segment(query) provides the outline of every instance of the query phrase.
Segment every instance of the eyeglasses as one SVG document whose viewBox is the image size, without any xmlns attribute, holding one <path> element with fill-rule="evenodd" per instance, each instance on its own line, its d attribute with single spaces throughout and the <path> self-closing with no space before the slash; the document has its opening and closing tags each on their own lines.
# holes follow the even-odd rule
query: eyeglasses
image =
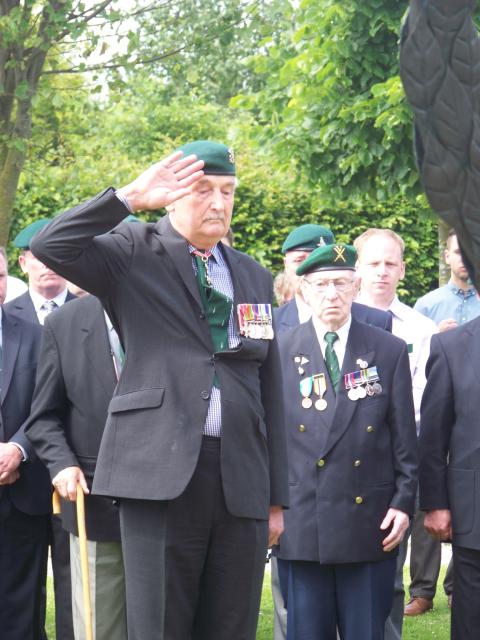
<svg viewBox="0 0 480 640">
<path fill-rule="evenodd" d="M 333 285 L 336 291 L 341 293 L 346 292 L 353 286 L 354 282 L 355 281 L 347 279 L 329 280 L 311 280 L 305 279 L 305 283 L 306 282 L 316 291 L 320 293 L 325 293 L 330 285 Z"/>
</svg>

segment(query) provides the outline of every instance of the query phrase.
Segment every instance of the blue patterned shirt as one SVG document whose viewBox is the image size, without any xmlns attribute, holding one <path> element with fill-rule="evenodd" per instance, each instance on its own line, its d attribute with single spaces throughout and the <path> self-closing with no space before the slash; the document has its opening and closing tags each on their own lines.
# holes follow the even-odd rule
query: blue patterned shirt
<svg viewBox="0 0 480 640">
<path fill-rule="evenodd" d="M 208 261 L 208 271 L 213 287 L 233 301 L 234 294 L 233 285 L 230 272 L 218 243 L 210 250 L 212 254 Z M 221 436 L 221 392 L 218 387 L 213 386 L 211 392 L 209 406 L 204 428 L 204 435 L 219 437 Z M 234 307 L 233 304 L 228 325 L 228 341 L 230 350 L 236 347 L 241 343 L 239 336 L 235 333 L 234 314 Z M 192 268 L 197 275 L 197 266 L 195 258 L 192 252 L 197 249 L 192 245 L 188 244 L 189 251 L 192 256 Z"/>
</svg>

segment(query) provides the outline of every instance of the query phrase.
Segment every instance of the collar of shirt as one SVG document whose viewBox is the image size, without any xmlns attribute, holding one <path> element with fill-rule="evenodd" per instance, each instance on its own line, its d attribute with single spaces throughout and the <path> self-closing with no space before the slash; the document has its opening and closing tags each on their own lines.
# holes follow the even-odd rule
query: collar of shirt
<svg viewBox="0 0 480 640">
<path fill-rule="evenodd" d="M 297 306 L 297 310 L 300 323 L 304 323 L 308 321 L 312 316 L 312 312 L 311 308 L 304 300 L 300 295 L 296 294 L 295 297 L 295 301 Z"/>
<path fill-rule="evenodd" d="M 189 251 L 193 258 L 195 257 L 193 253 L 195 251 L 199 251 L 202 253 L 209 253 L 215 260 L 219 265 L 226 265 L 222 255 L 221 250 L 218 243 L 210 249 L 205 250 L 201 250 L 197 249 L 193 244 L 188 243 L 188 247 Z"/>
<path fill-rule="evenodd" d="M 0 347 L 4 346 L 3 345 L 3 337 L 2 330 L 3 314 L 3 310 L 0 306 Z"/>
<path fill-rule="evenodd" d="M 456 295 L 460 297 L 469 298 L 474 295 L 476 295 L 476 291 L 473 287 L 466 290 L 464 290 L 460 288 L 453 284 L 452 280 L 451 280 L 447 283 L 447 287 Z"/>
<path fill-rule="evenodd" d="M 29 293 L 36 312 L 38 316 L 40 310 L 46 299 L 31 288 L 29 288 Z M 62 292 L 52 299 L 56 303 L 58 307 L 62 306 L 65 303 L 68 291 L 66 287 Z"/>
<path fill-rule="evenodd" d="M 334 348 L 339 364 L 340 369 L 342 369 L 351 322 L 351 315 L 349 315 L 348 319 L 340 328 L 336 330 L 338 337 L 334 344 Z M 323 357 L 325 358 L 326 341 L 324 340 L 325 333 L 332 330 L 321 323 L 317 317 L 312 316 L 312 320 Z"/>
</svg>

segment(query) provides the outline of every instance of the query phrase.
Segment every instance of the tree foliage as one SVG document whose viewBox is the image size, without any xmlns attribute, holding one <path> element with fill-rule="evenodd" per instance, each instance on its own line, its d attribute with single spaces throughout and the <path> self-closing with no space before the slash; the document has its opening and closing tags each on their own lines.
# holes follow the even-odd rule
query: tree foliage
<svg viewBox="0 0 480 640">
<path fill-rule="evenodd" d="M 348 3 L 331 0 L 303 0 L 298 11 L 291 14 L 292 22 L 279 41 L 266 43 L 266 52 L 252 57 L 251 63 L 258 74 L 268 79 L 260 92 L 238 95 L 232 102 L 233 106 L 249 109 L 256 117 L 259 126 L 253 130 L 253 136 L 276 156 L 281 166 L 288 166 L 319 189 L 324 203 L 347 202 L 363 203 L 386 200 L 392 195 L 415 193 L 419 186 L 411 151 L 411 118 L 397 74 L 397 43 L 402 14 L 406 8 L 400 3 L 387 3 L 382 0 L 365 0 L 360 3 Z"/>
<path fill-rule="evenodd" d="M 89 92 L 106 96 L 108 87 L 127 86 L 132 76 L 132 69 L 149 69 L 150 77 L 155 73 L 170 89 L 170 96 L 184 95 L 185 91 L 196 84 L 216 102 L 227 101 L 234 92 L 245 86 L 246 70 L 241 74 L 242 56 L 263 34 L 268 25 L 263 3 L 258 0 L 233 1 L 189 0 L 152 2 L 141 0 L 133 4 L 110 0 L 87 3 L 81 0 L 0 0 L 0 203 L 0 243 L 6 243 L 19 179 L 28 154 L 37 151 L 31 147 L 31 134 L 34 123 L 36 102 L 47 99 L 53 109 L 59 108 L 64 100 L 64 92 L 75 88 L 76 82 L 70 82 L 70 88 L 57 78 L 88 73 Z"/>
</svg>

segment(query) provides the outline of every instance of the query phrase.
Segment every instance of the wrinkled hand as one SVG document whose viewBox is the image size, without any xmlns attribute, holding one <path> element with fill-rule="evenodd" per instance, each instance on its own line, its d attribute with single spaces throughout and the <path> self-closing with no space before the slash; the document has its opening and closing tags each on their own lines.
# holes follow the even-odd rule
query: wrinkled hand
<svg viewBox="0 0 480 640">
<path fill-rule="evenodd" d="M 389 552 L 399 545 L 402 540 L 409 525 L 409 517 L 406 513 L 394 508 L 389 508 L 385 517 L 380 526 L 381 531 L 389 528 L 392 524 L 392 528 L 390 532 L 382 541 L 383 549 L 385 552 Z"/>
<path fill-rule="evenodd" d="M 52 483 L 62 498 L 68 501 L 76 502 L 77 494 L 77 485 L 80 484 L 85 494 L 89 494 L 88 487 L 83 473 L 79 466 L 66 467 L 53 478 Z"/>
<path fill-rule="evenodd" d="M 15 482 L 19 479 L 20 475 L 19 471 L 17 470 L 8 473 L 5 472 L 0 475 L 0 486 L 4 486 L 13 484 Z"/>
<path fill-rule="evenodd" d="M 447 509 L 440 509 L 427 512 L 424 519 L 424 526 L 427 532 L 436 539 L 443 541 L 452 539 L 452 531 L 451 512 Z"/>
<path fill-rule="evenodd" d="M 454 319 L 449 318 L 441 321 L 438 325 L 439 332 L 444 332 L 455 328 L 459 325 L 458 324 Z"/>
<path fill-rule="evenodd" d="M 189 186 L 197 181 L 204 175 L 202 170 L 204 162 L 197 159 L 195 155 L 189 155 L 184 158 L 182 152 L 178 151 L 150 167 L 132 182 L 118 190 L 127 200 L 133 211 L 159 209 L 167 206 L 186 195 Z"/>
<path fill-rule="evenodd" d="M 21 450 L 15 445 L 11 443 L 0 443 L 0 481 L 3 474 L 9 474 L 17 469 L 22 461 L 23 457 Z"/>
<path fill-rule="evenodd" d="M 279 539 L 284 529 L 283 507 L 278 506 L 271 506 L 269 513 L 269 532 L 268 547 L 278 544 Z"/>
</svg>

